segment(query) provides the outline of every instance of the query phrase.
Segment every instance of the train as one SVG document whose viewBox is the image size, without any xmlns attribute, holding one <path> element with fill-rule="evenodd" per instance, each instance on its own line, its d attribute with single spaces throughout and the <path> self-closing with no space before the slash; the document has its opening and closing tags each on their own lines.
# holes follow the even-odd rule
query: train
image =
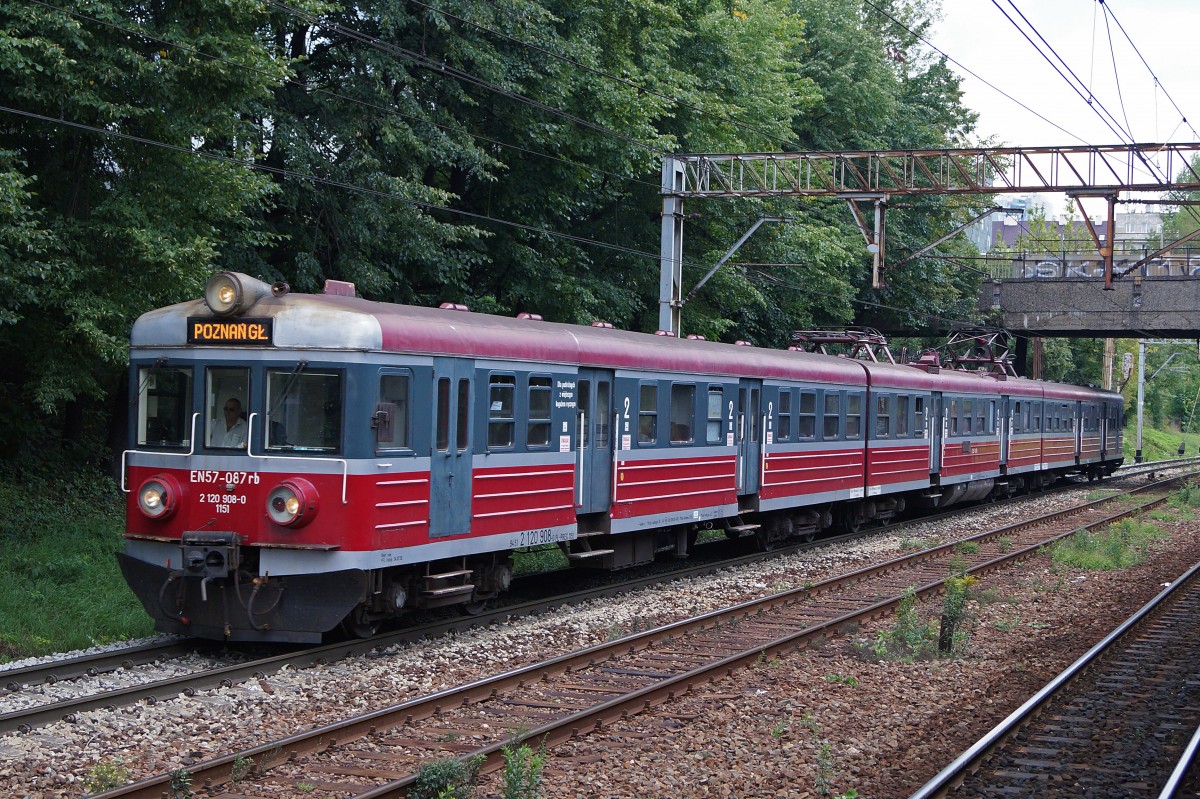
<svg viewBox="0 0 1200 799">
<path fill-rule="evenodd" d="M 368 301 L 348 283 L 329 280 L 321 294 L 304 294 L 228 270 L 209 279 L 203 298 L 147 312 L 133 324 L 130 354 L 130 443 L 121 458 L 122 488 L 127 494 L 126 546 L 117 556 L 125 579 L 161 632 L 232 641 L 312 643 L 337 630 L 360 637 L 417 609 L 457 606 L 470 614 L 510 588 L 516 551 L 555 544 L 574 568 L 615 570 L 647 563 L 666 550 L 685 557 L 705 529 L 754 538 L 763 548 L 826 531 L 887 523 L 909 506 L 943 507 L 1043 487 L 1065 475 L 1101 479 L 1122 464 L 1123 398 L 1114 392 L 1022 378 L 994 369 L 950 369 L 929 355 L 911 363 L 824 353 L 803 346 L 776 349 L 625 331 L 602 322 L 584 326 L 476 313 L 453 303 L 432 309 Z"/>
</svg>

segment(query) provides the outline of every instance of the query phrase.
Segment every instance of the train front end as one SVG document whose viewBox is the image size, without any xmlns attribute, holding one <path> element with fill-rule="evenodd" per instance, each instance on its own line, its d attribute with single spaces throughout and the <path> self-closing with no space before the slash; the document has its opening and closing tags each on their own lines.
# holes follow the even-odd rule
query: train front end
<svg viewBox="0 0 1200 799">
<path fill-rule="evenodd" d="M 355 540 L 351 507 L 345 501 L 352 470 L 346 455 L 345 398 L 352 371 L 345 356 L 346 344 L 360 352 L 377 343 L 378 331 L 369 314 L 342 311 L 303 295 L 287 296 L 286 285 L 271 286 L 237 273 L 220 273 L 209 282 L 204 299 L 147 313 L 135 324 L 131 353 L 131 442 L 122 457 L 123 488 L 127 493 L 126 548 L 118 557 L 124 576 L 160 631 L 234 641 L 312 642 L 353 616 L 368 592 L 368 571 L 353 557 L 371 544 Z"/>
</svg>

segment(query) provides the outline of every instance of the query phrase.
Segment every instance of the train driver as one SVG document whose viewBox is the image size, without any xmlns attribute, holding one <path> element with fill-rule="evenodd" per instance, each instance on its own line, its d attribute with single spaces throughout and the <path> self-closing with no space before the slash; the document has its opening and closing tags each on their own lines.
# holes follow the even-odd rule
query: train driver
<svg viewBox="0 0 1200 799">
<path fill-rule="evenodd" d="M 242 408 L 239 398 L 231 397 L 225 401 L 223 409 L 223 420 L 214 419 L 210 425 L 209 442 L 211 447 L 232 448 L 246 448 L 247 423 L 241 414 Z"/>
</svg>

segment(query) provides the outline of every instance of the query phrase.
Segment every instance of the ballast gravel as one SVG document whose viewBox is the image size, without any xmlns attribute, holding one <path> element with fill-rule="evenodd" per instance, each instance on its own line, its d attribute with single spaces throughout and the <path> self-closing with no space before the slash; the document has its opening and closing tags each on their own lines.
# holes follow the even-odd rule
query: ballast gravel
<svg viewBox="0 0 1200 799">
<path fill-rule="evenodd" d="M 624 796 L 817 796 L 818 780 L 836 780 L 834 794 L 857 786 L 861 796 L 906 796 L 919 760 L 931 774 L 1057 672 L 1139 606 L 1124 607 L 1168 579 L 1148 565 L 1112 574 L 1019 576 L 997 590 L 1013 604 L 978 606 L 970 653 L 965 659 L 906 665 L 868 663 L 847 652 L 838 638 L 825 649 L 742 673 L 712 686 L 710 694 L 737 698 L 683 700 L 675 713 L 698 712 L 698 721 L 670 730 L 632 719 L 626 734 L 608 732 L 552 754 L 547 770 L 545 797 Z M 901 535 L 882 531 L 858 543 L 826 547 L 502 624 L 389 648 L 326 666 L 284 670 L 267 678 L 168 701 L 81 714 L 79 720 L 0 737 L 0 795 L 41 799 L 82 796 L 94 766 L 120 762 L 132 780 L 171 771 L 220 755 L 575 649 L 815 581 L 896 556 L 901 547 L 955 539 L 1011 523 L 1029 515 L 1079 504 L 1094 487 L 1002 506 L 983 506 L 948 521 L 906 528 Z M 1200 560 L 1200 535 L 1181 528 L 1154 560 L 1185 561 L 1184 542 Z M 854 686 L 829 677 L 854 677 Z M 54 691 L 69 691 L 70 682 L 60 682 Z M 1000 626 L 1011 629 L 995 644 Z M 937 722 L 934 734 L 919 725 Z M 498 784 L 481 795 L 498 795 Z"/>
</svg>

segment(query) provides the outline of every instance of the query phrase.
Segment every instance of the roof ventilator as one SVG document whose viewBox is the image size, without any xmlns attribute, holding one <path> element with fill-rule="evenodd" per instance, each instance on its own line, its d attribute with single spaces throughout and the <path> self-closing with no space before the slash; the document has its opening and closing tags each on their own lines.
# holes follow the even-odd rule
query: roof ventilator
<svg viewBox="0 0 1200 799">
<path fill-rule="evenodd" d="M 356 296 L 356 289 L 355 284 L 351 282 L 332 279 L 326 279 L 323 293 L 327 295 L 342 296 L 352 297 Z"/>
<path fill-rule="evenodd" d="M 440 309 L 466 312 L 470 310 L 467 305 L 463 304 L 448 302 L 444 302 L 439 305 Z"/>
</svg>

